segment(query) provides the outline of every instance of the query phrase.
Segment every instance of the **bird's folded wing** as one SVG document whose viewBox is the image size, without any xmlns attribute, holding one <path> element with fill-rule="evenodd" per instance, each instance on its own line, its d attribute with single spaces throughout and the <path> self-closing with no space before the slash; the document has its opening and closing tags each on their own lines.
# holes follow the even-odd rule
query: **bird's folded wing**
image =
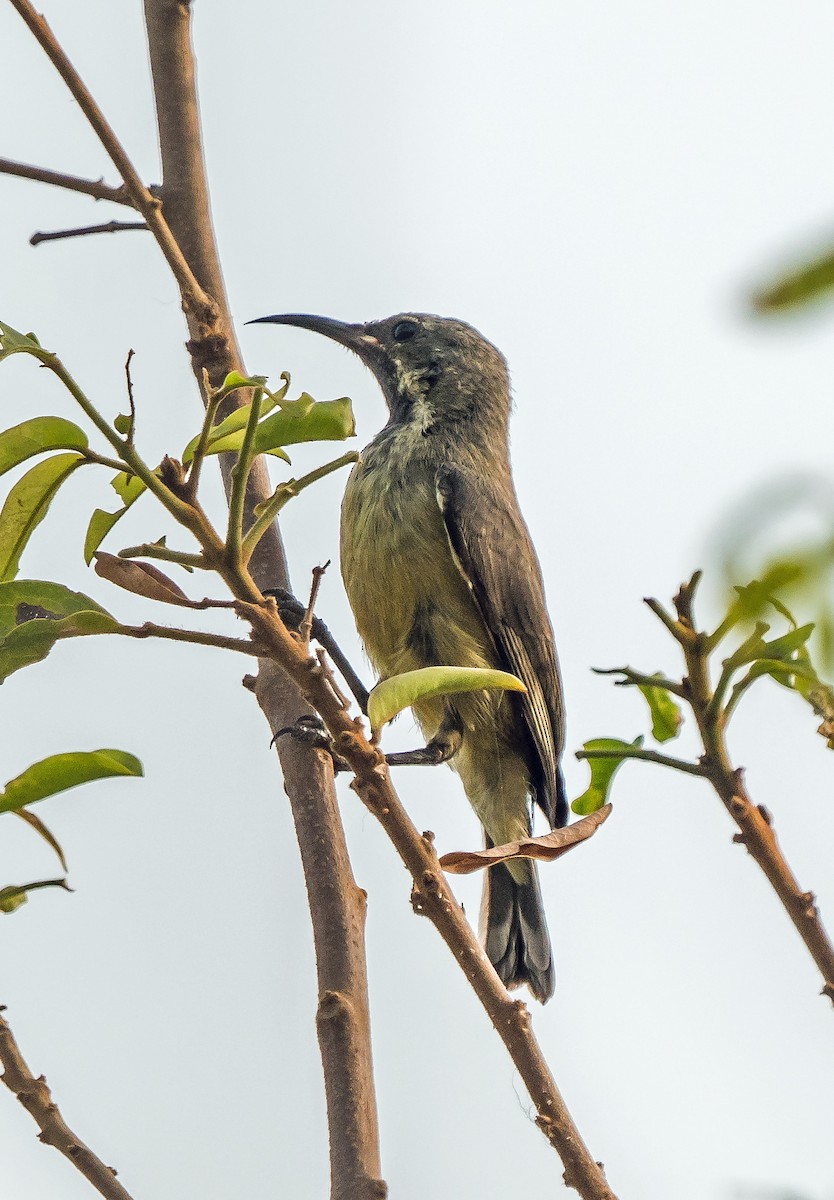
<svg viewBox="0 0 834 1200">
<path fill-rule="evenodd" d="M 444 466 L 436 473 L 437 496 L 452 549 L 508 670 L 520 678 L 528 690 L 520 699 L 540 767 L 533 780 L 537 800 L 553 826 L 564 823 L 567 817 L 562 781 L 558 765 L 565 737 L 562 690 L 552 631 L 546 609 L 540 568 L 509 479 L 501 490 L 493 482 L 465 470 Z"/>
</svg>

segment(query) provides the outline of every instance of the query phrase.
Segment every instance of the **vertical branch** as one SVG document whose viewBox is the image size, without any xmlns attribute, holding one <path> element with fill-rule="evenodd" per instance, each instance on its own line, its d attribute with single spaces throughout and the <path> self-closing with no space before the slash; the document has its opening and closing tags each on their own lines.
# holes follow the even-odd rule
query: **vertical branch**
<svg viewBox="0 0 834 1200">
<path fill-rule="evenodd" d="M 279 741 L 279 756 L 301 853 L 315 940 L 319 995 L 317 1029 L 324 1071 L 330 1141 L 332 1200 L 378 1200 L 387 1192 L 380 1176 L 379 1137 L 371 1055 L 364 931 L 365 898 L 353 879 L 330 766 L 312 749 L 285 737 Z M 195 275 L 219 308 L 217 327 L 208 335 L 185 307 L 191 336 L 189 349 L 197 382 L 217 388 L 232 369 L 247 374 L 234 333 L 212 225 L 200 129 L 188 0 L 145 0 L 145 15 L 156 104 L 163 175 L 164 214 Z M 262 661 L 255 692 L 272 731 L 290 725 L 311 712 L 297 687 L 272 664 Z M 290 587 L 284 547 L 276 526 L 272 524 L 255 549 L 248 568 L 259 587 Z M 265 502 L 273 493 L 263 458 L 257 458 L 249 474 L 245 507 L 249 524 L 254 505 Z M 221 465 L 228 495 L 233 461 L 221 455 Z M 237 392 L 229 405 L 247 402 L 247 393 Z"/>
</svg>

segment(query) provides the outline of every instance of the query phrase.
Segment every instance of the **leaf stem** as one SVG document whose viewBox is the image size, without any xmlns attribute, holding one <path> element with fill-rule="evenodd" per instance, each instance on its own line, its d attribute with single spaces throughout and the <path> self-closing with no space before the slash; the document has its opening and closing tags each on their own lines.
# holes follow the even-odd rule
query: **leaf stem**
<svg viewBox="0 0 834 1200">
<path fill-rule="evenodd" d="M 163 546 L 152 543 L 145 543 L 123 549 L 118 552 L 118 557 L 123 559 L 150 558 L 175 563 L 187 568 L 209 570 L 213 569 L 202 553 L 191 553 L 169 549 Z"/>
<path fill-rule="evenodd" d="M 246 489 L 250 468 L 255 455 L 254 448 L 257 427 L 263 395 L 263 387 L 255 387 L 253 394 L 242 444 L 230 476 L 231 486 L 230 490 L 226 547 L 227 562 L 234 567 L 245 565 L 246 560 L 242 555 L 242 545 L 243 533 L 242 529 Z"/>
<path fill-rule="evenodd" d="M 634 759 L 668 767 L 685 773 L 704 777 L 706 773 L 705 769 L 698 763 L 693 763 L 653 751 L 634 748 L 633 749 L 589 750 L 580 750 L 575 752 L 576 758 L 580 760 L 603 759 Z"/>
<path fill-rule="evenodd" d="M 298 478 L 289 480 L 279 484 L 271 498 L 258 508 L 256 518 L 244 537 L 242 543 L 241 551 L 243 563 L 247 563 L 263 535 L 286 503 L 297 495 L 307 487 L 344 466 L 358 462 L 359 454 L 355 451 L 350 451 Z"/>
</svg>

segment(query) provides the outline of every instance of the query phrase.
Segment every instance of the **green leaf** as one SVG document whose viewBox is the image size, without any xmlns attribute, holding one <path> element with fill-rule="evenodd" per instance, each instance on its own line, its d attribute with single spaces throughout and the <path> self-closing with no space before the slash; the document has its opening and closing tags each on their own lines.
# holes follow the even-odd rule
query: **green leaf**
<svg viewBox="0 0 834 1200">
<path fill-rule="evenodd" d="M 660 744 L 675 738 L 679 732 L 683 719 L 680 707 L 667 690 L 660 686 L 638 685 L 638 689 L 644 697 L 649 707 L 652 720 L 652 737 Z"/>
<path fill-rule="evenodd" d="M 305 442 L 326 441 L 341 441 L 355 435 L 355 424 L 350 400 L 346 397 L 328 401 L 316 402 L 304 392 L 301 397 L 261 420 L 256 428 L 254 448 L 256 453 L 268 453 L 290 460 L 280 452 L 283 446 Z M 242 446 L 250 405 L 231 414 L 212 431 L 207 453 L 214 454 L 239 451 Z M 193 439 L 184 452 L 183 463 L 189 463 L 198 439 Z"/>
<path fill-rule="evenodd" d="M 800 306 L 819 299 L 834 288 L 834 251 L 830 250 L 814 257 L 786 272 L 754 293 L 752 303 L 755 310 L 762 314 L 782 311 Z"/>
<path fill-rule="evenodd" d="M 606 738 L 594 739 L 585 743 L 583 747 L 584 751 L 623 751 L 619 757 L 593 758 L 588 759 L 591 778 L 589 788 L 571 803 L 571 808 L 576 814 L 586 816 L 603 807 L 607 800 L 607 796 L 614 776 L 620 766 L 629 756 L 629 750 L 642 747 L 643 739 L 640 735 L 631 744 L 618 739 Z"/>
<path fill-rule="evenodd" d="M 66 891 L 71 891 L 65 879 L 44 880 L 22 885 L 12 885 L 0 889 L 0 912 L 10 913 L 14 911 L 27 901 L 27 894 L 32 891 L 52 887 L 59 887 Z"/>
<path fill-rule="evenodd" d="M 117 776 L 141 777 L 143 773 L 142 763 L 133 755 L 117 749 L 101 749 L 90 752 L 71 752 L 53 755 L 30 766 L 20 775 L 7 783 L 0 797 L 0 813 L 15 811 L 50 796 L 90 781 Z"/>
<path fill-rule="evenodd" d="M 132 417 L 128 414 L 118 414 L 113 422 L 114 430 L 125 437 L 129 434 L 133 423 Z"/>
<path fill-rule="evenodd" d="M 59 620 L 40 618 L 28 620 L 12 629 L 0 640 L 0 684 L 15 671 L 46 658 L 57 641 L 67 637 L 117 633 L 120 626 L 111 616 L 101 611 L 80 611 Z"/>
<path fill-rule="evenodd" d="M 0 361 L 17 353 L 26 353 L 31 354 L 43 361 L 45 357 L 51 357 L 48 352 L 44 351 L 34 334 L 30 333 L 22 334 L 0 320 Z"/>
<path fill-rule="evenodd" d="M 59 860 L 64 871 L 69 869 L 62 849 L 56 838 L 42 821 L 33 813 L 22 807 L 13 814 L 21 819 L 39 834 L 52 848 Z"/>
<path fill-rule="evenodd" d="M 34 455 L 57 449 L 67 449 L 82 450 L 87 448 L 88 440 L 83 431 L 74 423 L 59 417 L 44 416 L 31 419 L 0 433 L 0 475 Z"/>
<path fill-rule="evenodd" d="M 135 502 L 147 489 L 146 485 L 140 478 L 120 471 L 110 482 L 113 488 L 124 502 L 123 507 L 112 512 L 101 509 L 95 509 L 89 521 L 84 544 L 84 557 L 86 564 L 90 565 L 95 554 L 105 537 Z"/>
<path fill-rule="evenodd" d="M 75 469 L 85 461 L 80 454 L 72 453 L 52 456 L 31 468 L 17 482 L 7 496 L 0 514 L 0 582 L 12 579 L 17 573 L 20 556 L 34 530 L 44 517 L 57 490 Z"/>
<path fill-rule="evenodd" d="M 401 711 L 420 701 L 451 694 L 489 689 L 496 689 L 522 692 L 526 690 L 522 682 L 513 675 L 503 671 L 475 668 L 436 666 L 412 671 L 390 677 L 377 684 L 370 693 L 367 712 L 372 728 L 375 733 Z"/>
<path fill-rule="evenodd" d="M 41 580 L 16 580 L 0 584 L 0 638 L 22 623 L 18 611 L 20 606 L 43 610 L 47 615 L 59 618 L 86 611 L 98 612 L 110 618 L 109 613 L 91 598 L 81 593 L 72 591 L 60 584 Z"/>
<path fill-rule="evenodd" d="M 784 635 L 765 643 L 765 657 L 786 662 L 790 662 L 796 652 L 805 645 L 814 629 L 814 623 L 809 623 L 790 631 Z"/>
</svg>

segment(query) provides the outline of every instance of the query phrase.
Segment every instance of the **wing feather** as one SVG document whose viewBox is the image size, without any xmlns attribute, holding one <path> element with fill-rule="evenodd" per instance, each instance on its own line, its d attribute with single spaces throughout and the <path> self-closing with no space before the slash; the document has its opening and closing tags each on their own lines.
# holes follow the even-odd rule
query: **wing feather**
<svg viewBox="0 0 834 1200">
<path fill-rule="evenodd" d="M 437 497 L 453 551 L 507 668 L 524 682 L 528 692 L 521 698 L 521 707 L 535 752 L 535 763 L 531 763 L 535 796 L 553 826 L 565 824 L 567 809 L 559 763 L 564 741 L 564 716 L 561 680 L 538 561 L 509 479 L 504 488 L 462 469 L 443 466 L 437 474 Z"/>
</svg>

